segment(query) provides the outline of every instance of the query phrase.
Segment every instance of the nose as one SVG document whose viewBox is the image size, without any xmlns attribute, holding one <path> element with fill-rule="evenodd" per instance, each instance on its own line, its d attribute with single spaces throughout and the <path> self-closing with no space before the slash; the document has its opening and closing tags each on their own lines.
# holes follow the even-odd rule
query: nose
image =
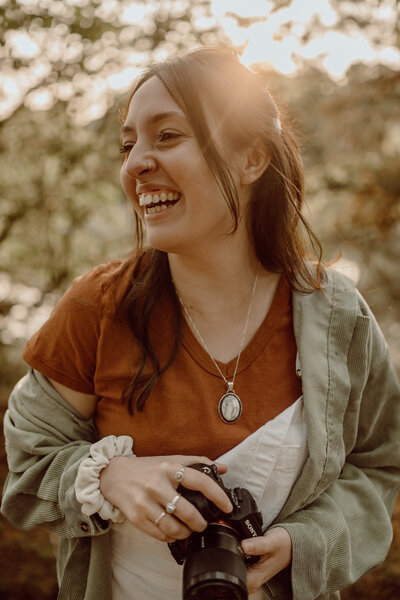
<svg viewBox="0 0 400 600">
<path fill-rule="evenodd" d="M 135 145 L 130 151 L 128 155 L 125 159 L 125 163 L 124 164 L 126 172 L 129 177 L 133 179 L 140 179 L 140 177 L 154 170 L 154 161 L 147 152 L 143 151 Z"/>
</svg>

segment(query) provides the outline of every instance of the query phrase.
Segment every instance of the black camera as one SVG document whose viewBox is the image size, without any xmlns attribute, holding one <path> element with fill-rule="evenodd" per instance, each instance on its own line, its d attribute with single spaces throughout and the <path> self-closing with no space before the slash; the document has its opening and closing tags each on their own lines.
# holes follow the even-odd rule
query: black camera
<svg viewBox="0 0 400 600">
<path fill-rule="evenodd" d="M 209 524 L 202 533 L 194 532 L 186 539 L 168 544 L 172 555 L 178 564 L 184 564 L 183 581 L 183 600 L 243 600 L 248 598 L 246 580 L 246 565 L 257 562 L 260 557 L 245 555 L 240 544 L 243 539 L 262 535 L 262 517 L 250 492 L 244 488 L 229 489 L 225 487 L 215 465 L 197 464 L 190 466 L 208 475 L 225 491 L 233 505 L 233 511 L 229 514 L 225 513 L 198 491 L 189 490 L 181 485 L 177 491 L 195 506 Z"/>
</svg>

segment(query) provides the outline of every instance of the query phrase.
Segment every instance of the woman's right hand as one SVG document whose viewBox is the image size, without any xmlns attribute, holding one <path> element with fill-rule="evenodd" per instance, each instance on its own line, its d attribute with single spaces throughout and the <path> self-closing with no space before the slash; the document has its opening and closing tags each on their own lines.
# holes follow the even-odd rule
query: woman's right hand
<svg viewBox="0 0 400 600">
<path fill-rule="evenodd" d="M 143 457 L 116 457 L 100 472 L 100 491 L 106 499 L 119 509 L 132 524 L 156 539 L 167 542 L 172 542 L 178 539 L 185 539 L 194 531 L 200 532 L 206 528 L 207 523 L 198 510 L 182 496 L 177 500 L 175 513 L 169 515 L 166 511 L 166 505 L 174 499 L 177 494 L 176 489 L 180 484 L 189 489 L 199 491 L 223 511 L 229 513 L 234 509 L 227 495 L 209 476 L 188 466 L 197 463 L 214 464 L 208 458 L 196 456 L 180 456 Z M 179 482 L 174 475 L 184 467 L 183 480 Z M 216 464 L 220 473 L 224 473 L 227 469 L 226 465 Z M 163 512 L 167 514 L 156 524 L 156 520 Z"/>
</svg>

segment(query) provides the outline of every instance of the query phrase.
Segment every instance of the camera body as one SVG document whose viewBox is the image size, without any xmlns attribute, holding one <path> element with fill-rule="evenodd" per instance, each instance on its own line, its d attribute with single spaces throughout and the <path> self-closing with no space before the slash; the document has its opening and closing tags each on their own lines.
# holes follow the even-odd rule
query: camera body
<svg viewBox="0 0 400 600">
<path fill-rule="evenodd" d="M 193 532 L 186 540 L 178 540 L 168 545 L 172 555 L 178 564 L 184 564 L 183 589 L 183 600 L 194 600 L 218 598 L 243 599 L 247 598 L 246 573 L 246 566 L 258 561 L 259 557 L 245 555 L 240 544 L 241 540 L 262 535 L 262 516 L 251 493 L 245 488 L 230 489 L 225 487 L 216 466 L 199 463 L 191 466 L 212 478 L 227 494 L 233 506 L 233 511 L 228 514 L 222 511 L 201 493 L 181 486 L 176 490 L 197 508 L 209 525 L 202 533 Z"/>
</svg>

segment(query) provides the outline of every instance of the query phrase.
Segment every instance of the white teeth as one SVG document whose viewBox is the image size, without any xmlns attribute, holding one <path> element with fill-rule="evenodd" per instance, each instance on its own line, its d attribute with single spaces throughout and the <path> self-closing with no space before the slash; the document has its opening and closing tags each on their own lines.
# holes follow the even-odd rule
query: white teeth
<svg viewBox="0 0 400 600">
<path fill-rule="evenodd" d="M 177 200 L 180 198 L 180 194 L 176 192 L 168 192 L 164 192 L 154 194 L 148 193 L 144 193 L 139 195 L 139 206 L 147 206 L 153 204 L 158 204 L 159 202 L 163 202 Z"/>
<path fill-rule="evenodd" d="M 169 207 L 165 205 L 157 205 L 155 206 L 154 206 L 146 208 L 146 212 L 147 214 L 151 214 L 161 212 L 165 210 L 168 210 Z"/>
</svg>

